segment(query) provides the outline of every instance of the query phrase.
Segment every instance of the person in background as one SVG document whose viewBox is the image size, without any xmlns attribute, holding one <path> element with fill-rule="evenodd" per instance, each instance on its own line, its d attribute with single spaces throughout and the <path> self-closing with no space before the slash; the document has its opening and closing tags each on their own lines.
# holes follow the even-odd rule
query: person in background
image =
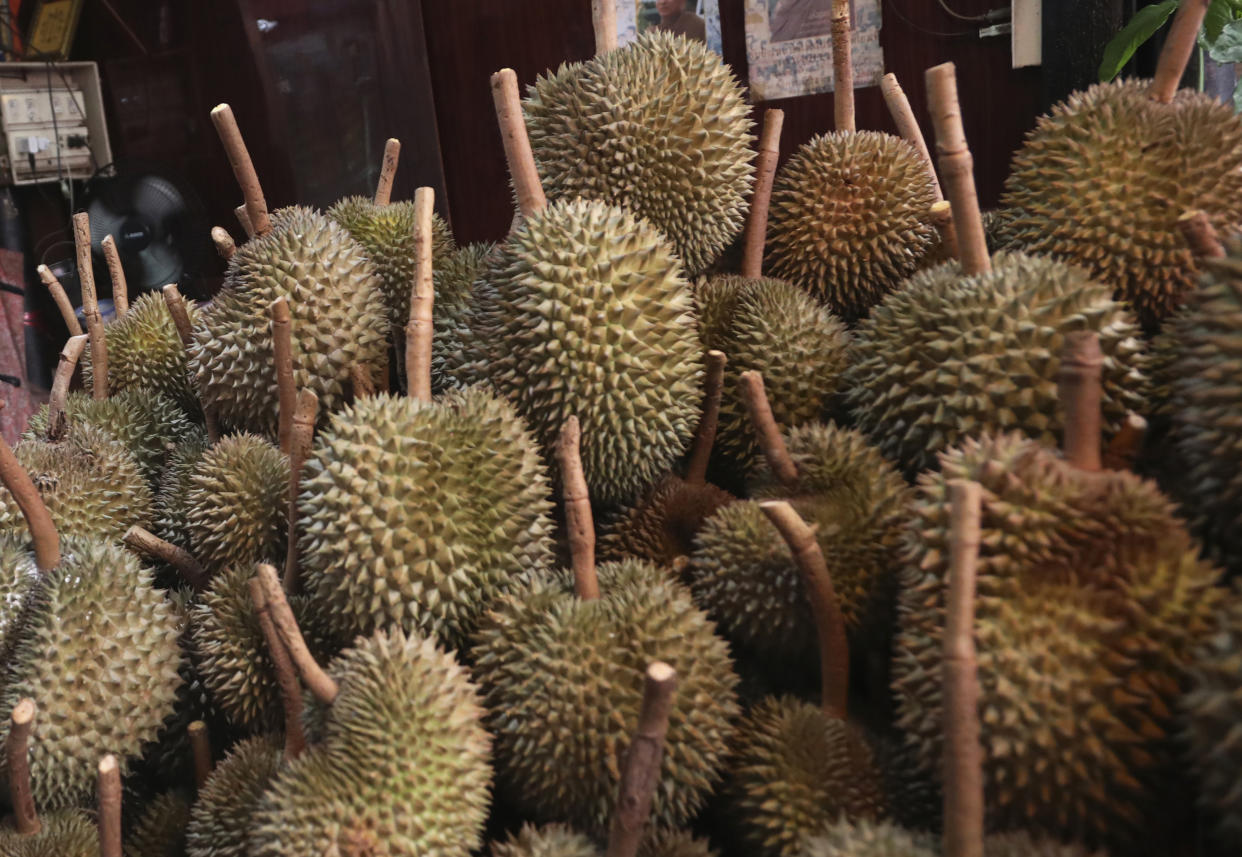
<svg viewBox="0 0 1242 857">
<path fill-rule="evenodd" d="M 704 19 L 691 12 L 686 11 L 686 0 L 657 0 L 656 7 L 661 19 L 655 26 L 659 29 L 664 30 L 702 42 L 706 42 L 706 29 Z"/>
</svg>

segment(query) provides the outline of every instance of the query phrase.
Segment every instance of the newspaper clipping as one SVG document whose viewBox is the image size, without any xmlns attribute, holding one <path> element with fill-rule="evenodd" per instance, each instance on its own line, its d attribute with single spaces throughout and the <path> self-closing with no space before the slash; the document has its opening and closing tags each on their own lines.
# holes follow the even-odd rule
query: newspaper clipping
<svg viewBox="0 0 1242 857">
<path fill-rule="evenodd" d="M 756 102 L 830 91 L 833 87 L 831 23 L 833 0 L 746 0 L 745 27 L 751 94 Z M 856 87 L 875 86 L 883 74 L 883 56 L 879 38 L 881 23 L 881 0 L 851 0 L 852 20 L 852 57 Z"/>
</svg>

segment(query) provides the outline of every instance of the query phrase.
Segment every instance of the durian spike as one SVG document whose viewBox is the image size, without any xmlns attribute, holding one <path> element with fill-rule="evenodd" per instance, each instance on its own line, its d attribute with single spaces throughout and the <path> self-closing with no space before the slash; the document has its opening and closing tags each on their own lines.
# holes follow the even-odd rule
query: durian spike
<svg viewBox="0 0 1242 857">
<path fill-rule="evenodd" d="M 62 285 L 48 266 L 40 264 L 37 268 L 37 273 L 54 300 L 71 335 L 78 336 L 83 334 L 83 330 L 70 301 Z"/>
<path fill-rule="evenodd" d="M 1158 60 L 1156 71 L 1148 91 L 1149 97 L 1154 101 L 1167 104 L 1173 100 L 1183 73 L 1194 49 L 1206 13 L 1212 0 L 1181 0 Z"/>
<path fill-rule="evenodd" d="M 616 801 L 612 814 L 606 857 L 635 857 L 650 817 L 652 799 L 658 784 L 664 745 L 677 684 L 677 672 L 667 663 L 657 661 L 649 665 L 645 673 L 644 692 L 637 726 L 625 755 Z"/>
<path fill-rule="evenodd" d="M 1094 472 L 1101 470 L 1101 404 L 1102 396 L 1101 379 L 1103 359 L 1097 334 L 1092 331 L 1075 331 L 1066 334 L 1058 377 L 1058 394 L 1064 413 L 1063 455 L 1070 464 L 1083 471 Z"/>
<path fill-rule="evenodd" d="M 581 428 L 577 416 L 569 416 L 560 433 L 557 455 L 561 472 L 566 526 L 571 553 L 576 595 L 583 600 L 599 599 L 600 593 L 595 567 L 595 535 L 588 489 L 580 456 Z"/>
<path fill-rule="evenodd" d="M 718 350 L 709 350 L 706 356 L 703 411 L 696 432 L 687 467 L 685 481 L 690 484 L 703 485 L 706 481 L 706 475 L 713 445 L 717 431 L 723 388 L 724 372 L 727 361 L 726 355 Z"/>
<path fill-rule="evenodd" d="M 133 552 L 141 556 L 162 561 L 173 567 L 192 588 L 195 592 L 202 592 L 209 584 L 209 574 L 199 561 L 186 550 L 162 539 L 140 526 L 135 525 L 130 527 L 121 540 Z"/>
<path fill-rule="evenodd" d="M 297 573 L 298 553 L 296 533 L 297 504 L 303 467 L 312 447 L 318 407 L 318 398 L 313 390 L 305 389 L 299 392 L 293 418 L 290 442 L 290 472 L 287 504 L 287 549 L 284 573 L 284 586 L 289 593 L 299 592 L 300 580 Z"/>
<path fill-rule="evenodd" d="M 251 228 L 247 230 L 250 235 L 262 237 L 272 230 L 265 198 L 256 171 L 230 106 L 221 103 L 211 110 L 211 117 L 225 150 L 237 181 L 242 191 L 246 211 Z"/>
<path fill-rule="evenodd" d="M 60 440 L 64 435 L 68 427 L 66 412 L 67 397 L 72 379 L 78 363 L 90 336 L 82 334 L 68 338 L 61 351 L 48 400 L 48 439 L 52 441 Z"/>
<path fill-rule="evenodd" d="M 1107 470 L 1124 470 L 1131 469 L 1144 443 L 1148 426 L 1147 421 L 1141 416 L 1132 412 L 1128 412 L 1119 430 L 1108 443 L 1103 455 L 1103 465 Z"/>
<path fill-rule="evenodd" d="M 304 684 L 318 700 L 330 706 L 339 693 L 339 685 L 315 660 L 308 648 L 288 602 L 274 566 L 260 563 L 257 567 L 257 574 L 266 598 L 271 619 L 292 661 L 297 668 Z"/>
<path fill-rule="evenodd" d="M 755 431 L 758 444 L 774 474 L 781 483 L 792 488 L 798 481 L 797 469 L 789 453 L 768 401 L 762 376 L 757 370 L 749 370 L 742 373 L 739 380 L 740 393 Z"/>
<path fill-rule="evenodd" d="M 600 56 L 618 48 L 618 33 L 615 0 L 592 0 L 592 18 L 595 40 L 595 56 Z"/>
<path fill-rule="evenodd" d="M 11 714 L 11 725 L 6 744 L 9 792 L 18 833 L 24 836 L 37 834 L 43 829 L 32 796 L 28 755 L 28 744 L 35 714 L 35 702 L 29 698 L 24 698 L 17 703 Z"/>
<path fill-rule="evenodd" d="M 947 198 L 950 202 L 962 267 L 967 276 L 986 273 L 991 270 L 985 234 L 977 197 L 973 172 L 973 159 L 964 134 L 958 98 L 954 64 L 950 62 L 929 68 L 926 73 L 929 102 L 936 136 L 938 158 Z"/>
<path fill-rule="evenodd" d="M 254 228 L 252 224 L 245 204 L 235 207 L 234 212 L 237 219 L 242 227 L 248 238 L 253 239 L 255 236 Z"/>
<path fill-rule="evenodd" d="M 104 253 L 111 281 L 116 320 L 121 320 L 127 314 L 129 307 L 127 282 L 113 235 L 107 235 L 102 239 L 101 246 Z"/>
<path fill-rule="evenodd" d="M 881 90 L 887 106 L 900 136 L 915 147 L 924 158 L 937 200 L 943 200 L 944 196 L 928 146 L 908 99 L 895 74 L 889 73 L 884 75 L 881 81 Z"/>
<path fill-rule="evenodd" d="M 434 292 L 432 246 L 433 230 L 434 190 L 429 187 L 421 187 L 416 190 L 414 201 L 414 252 L 415 266 L 412 286 L 409 317 L 405 333 L 405 367 L 407 379 L 407 396 L 426 403 L 431 401 L 431 370 L 434 329 L 433 322 Z"/>
<path fill-rule="evenodd" d="M 58 532 L 50 514 L 38 490 L 6 441 L 0 436 L 0 481 L 8 490 L 21 511 L 30 533 L 33 545 L 36 565 L 40 571 L 47 572 L 59 565 L 61 558 Z"/>
<path fill-rule="evenodd" d="M 826 563 L 812 527 L 808 526 L 787 501 L 760 502 L 760 507 L 780 533 L 790 548 L 799 571 L 816 626 L 821 668 L 821 709 L 830 717 L 842 720 L 847 718 L 849 674 L 849 651 L 845 623 Z"/>
<path fill-rule="evenodd" d="M 381 206 L 386 206 L 390 203 L 393 184 L 399 161 L 401 146 L 400 140 L 394 138 L 389 138 L 385 145 L 381 169 L 374 198 L 374 204 Z"/>
<path fill-rule="evenodd" d="M 108 754 L 99 762 L 97 789 L 99 841 L 100 845 L 99 851 L 100 857 L 122 857 L 122 797 L 121 780 L 118 761 L 114 755 Z"/>
<path fill-rule="evenodd" d="M 548 205 L 541 183 L 524 121 L 516 72 L 506 67 L 491 76 L 491 88 L 509 171 L 517 196 L 520 212 L 525 219 L 544 210 Z"/>
<path fill-rule="evenodd" d="M 89 216 L 85 211 L 73 215 L 73 224 L 79 279 L 84 315 L 92 349 L 93 399 L 100 400 L 108 398 L 108 371 L 107 348 L 103 322 L 99 311 L 93 270 Z"/>
<path fill-rule="evenodd" d="M 856 128 L 855 121 L 854 91 L 851 46 L 852 39 L 850 9 L 851 0 L 833 0 L 831 27 L 833 50 L 834 83 L 833 87 L 834 109 L 834 122 L 836 131 L 854 132 Z"/>
<path fill-rule="evenodd" d="M 369 371 L 361 363 L 352 363 L 349 368 L 350 382 L 354 401 L 377 394 L 374 381 Z"/>
<path fill-rule="evenodd" d="M 931 219 L 939 234 L 946 253 L 950 257 L 956 259 L 960 257 L 956 231 L 954 224 L 951 204 L 943 199 L 933 204 L 930 209 Z"/>
<path fill-rule="evenodd" d="M 779 157 L 780 137 L 783 125 L 784 111 L 779 109 L 769 109 L 765 111 L 763 127 L 759 141 L 754 188 L 745 229 L 744 252 L 741 269 L 742 276 L 752 278 L 762 277 L 763 258 L 771 195 Z"/>
<path fill-rule="evenodd" d="M 944 764 L 944 819 L 943 854 L 947 857 L 983 857 L 984 806 L 978 701 L 979 691 L 976 672 L 976 656 L 973 636 L 976 569 L 979 549 L 982 488 L 978 483 L 953 479 L 949 484 L 950 516 L 950 564 L 943 650 L 943 690 L 945 723 Z"/>
<path fill-rule="evenodd" d="M 1196 259 L 1221 258 L 1225 256 L 1225 250 L 1205 211 L 1200 210 L 1186 211 L 1178 218 L 1177 225 Z"/>
<path fill-rule="evenodd" d="M 259 624 L 268 648 L 268 652 L 281 693 L 285 718 L 284 760 L 291 760 L 301 755 L 307 745 L 302 724 L 302 693 L 296 670 L 272 620 L 268 603 L 261 582 L 255 577 L 248 581 Z"/>
<path fill-rule="evenodd" d="M 236 245 L 232 237 L 227 230 L 219 226 L 214 226 L 211 230 L 211 237 L 218 253 L 223 260 L 227 262 L 231 260 L 236 251 Z"/>
<path fill-rule="evenodd" d="M 198 720 L 189 724 L 187 728 L 187 735 L 190 743 L 196 789 L 201 790 L 209 778 L 214 768 L 212 747 L 207 726 L 204 721 Z"/>
<path fill-rule="evenodd" d="M 192 324 L 182 296 L 176 284 L 168 284 L 161 290 L 183 346 L 188 352 L 192 343 Z M 214 444 L 221 438 L 221 432 L 217 413 L 213 404 L 201 402 L 207 434 L 210 443 Z"/>
<path fill-rule="evenodd" d="M 297 389 L 294 380 L 292 346 L 291 315 L 287 299 L 282 296 L 271 302 L 269 308 L 274 364 L 278 393 L 278 445 L 282 453 L 289 454 L 293 415 L 297 399 Z"/>
</svg>

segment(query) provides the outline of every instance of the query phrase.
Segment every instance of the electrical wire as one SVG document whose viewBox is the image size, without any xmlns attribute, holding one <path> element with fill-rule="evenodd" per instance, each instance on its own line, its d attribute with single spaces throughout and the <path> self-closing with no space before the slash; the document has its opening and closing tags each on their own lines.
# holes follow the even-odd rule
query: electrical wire
<svg viewBox="0 0 1242 857">
<path fill-rule="evenodd" d="M 979 22 L 991 20 L 992 14 L 986 13 L 975 15 L 965 15 L 956 11 L 949 6 L 947 0 L 937 0 L 938 3 L 945 12 L 956 19 L 969 22 Z"/>
<path fill-rule="evenodd" d="M 916 23 L 905 15 L 897 5 L 897 0 L 889 0 L 887 8 L 893 12 L 896 17 L 910 28 L 918 32 L 938 38 L 955 38 L 966 36 L 975 35 L 977 31 L 973 30 L 965 30 L 950 32 L 937 31 L 926 28 Z"/>
</svg>

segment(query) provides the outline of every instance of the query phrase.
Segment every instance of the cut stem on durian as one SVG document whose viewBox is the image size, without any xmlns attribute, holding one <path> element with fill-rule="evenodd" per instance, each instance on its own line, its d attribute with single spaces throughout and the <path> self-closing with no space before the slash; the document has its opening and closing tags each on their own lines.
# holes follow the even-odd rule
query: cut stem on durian
<svg viewBox="0 0 1242 857">
<path fill-rule="evenodd" d="M 1182 0 L 1179 4 L 1159 57 L 1156 70 L 1148 92 L 1150 98 L 1154 101 L 1167 104 L 1173 100 L 1188 62 L 1195 48 L 1203 21 L 1212 0 Z"/>
<path fill-rule="evenodd" d="M 236 251 L 236 244 L 232 237 L 227 230 L 220 226 L 213 226 L 210 233 L 213 243 L 219 255 L 226 263 L 231 260 Z"/>
<path fill-rule="evenodd" d="M 941 199 L 932 205 L 930 210 L 932 222 L 939 234 L 946 256 L 953 259 L 960 259 L 960 254 L 951 205 L 948 201 Z"/>
<path fill-rule="evenodd" d="M 289 455 L 294 411 L 297 403 L 297 392 L 293 369 L 291 316 L 287 299 L 282 296 L 273 301 L 269 308 L 274 365 L 278 394 L 278 446 L 283 453 Z"/>
<path fill-rule="evenodd" d="M 249 225 L 248 234 L 261 237 L 272 230 L 266 203 L 256 171 L 230 106 L 226 104 L 219 104 L 211 112 L 211 118 L 227 154 L 236 179 L 242 191 Z"/>
<path fill-rule="evenodd" d="M 592 0 L 592 20 L 595 42 L 595 55 L 600 56 L 618 48 L 619 40 L 615 0 Z"/>
<path fill-rule="evenodd" d="M 40 264 L 37 269 L 37 273 L 52 297 L 71 335 L 76 336 L 83 334 L 83 330 L 70 301 L 62 285 L 48 266 Z"/>
<path fill-rule="evenodd" d="M 92 348 L 92 364 L 93 396 L 97 401 L 108 397 L 108 368 L 106 339 L 103 322 L 99 310 L 93 270 L 89 216 L 85 211 L 73 215 L 73 226 L 83 310 Z"/>
<path fill-rule="evenodd" d="M 727 358 L 723 352 L 715 349 L 707 351 L 705 366 L 704 395 L 703 411 L 696 432 L 688 462 L 685 480 L 690 485 L 705 485 L 708 466 L 718 427 Z"/>
<path fill-rule="evenodd" d="M 1198 260 L 1225 257 L 1225 249 L 1206 212 L 1199 210 L 1192 210 L 1182 214 L 1177 221 L 1177 225 L 1196 259 Z"/>
<path fill-rule="evenodd" d="M 0 436 L 0 481 L 10 493 L 25 519 L 32 541 L 36 565 L 40 571 L 47 572 L 59 565 L 61 558 L 59 536 L 51 515 L 38 490 L 6 441 Z"/>
<path fill-rule="evenodd" d="M 923 133 L 908 99 L 895 74 L 889 73 L 883 76 L 880 87 L 888 109 L 900 136 L 915 147 L 924 158 L 938 201 L 945 199 L 940 185 L 935 166 Z"/>
<path fill-rule="evenodd" d="M 193 338 L 192 333 L 192 323 L 183 298 L 176 283 L 163 286 L 162 293 L 180 339 L 188 357 Z M 219 440 L 222 434 L 215 406 L 202 399 L 200 394 L 200 400 L 209 442 L 214 444 Z"/>
<path fill-rule="evenodd" d="M 109 753 L 99 762 L 98 769 L 97 792 L 99 847 L 100 857 L 122 857 L 122 792 L 120 772 L 117 758 Z"/>
<path fill-rule="evenodd" d="M 973 174 L 973 159 L 964 134 L 957 90 L 955 65 L 950 62 L 929 68 L 926 73 L 929 103 L 935 131 L 939 164 L 951 210 L 963 272 L 968 276 L 990 272 L 991 264 Z"/>
<path fill-rule="evenodd" d="M 1066 335 L 1058 377 L 1058 393 L 1065 415 L 1063 442 L 1063 453 L 1066 460 L 1080 470 L 1095 472 L 1101 470 L 1101 448 L 1102 418 L 1101 414 L 1103 357 L 1098 336 L 1094 331 L 1074 331 Z"/>
<path fill-rule="evenodd" d="M 284 710 L 285 734 L 284 757 L 286 761 L 296 758 L 305 750 L 306 740 L 302 722 L 302 693 L 296 669 L 286 647 L 281 639 L 272 619 L 269 605 L 262 582 L 256 578 L 251 578 L 248 583 L 259 624 L 268 648 L 268 652 L 280 690 Z"/>
<path fill-rule="evenodd" d="M 581 429 L 577 416 L 569 416 L 562 429 L 557 449 L 557 455 L 561 473 L 567 537 L 571 551 L 575 593 L 582 600 L 599 599 L 600 591 L 595 566 L 595 534 L 588 488 L 580 455 Z"/>
<path fill-rule="evenodd" d="M 210 737 L 206 723 L 200 720 L 189 723 L 187 733 L 190 745 L 196 789 L 201 789 L 210 777 L 214 767 L 213 754 Z"/>
<path fill-rule="evenodd" d="M 743 258 L 741 269 L 742 276 L 752 278 L 762 277 L 763 259 L 771 197 L 780 154 L 780 138 L 783 125 L 784 111 L 777 109 L 769 109 L 765 111 L 763 126 L 758 146 L 754 188 L 745 229 Z"/>
<path fill-rule="evenodd" d="M 292 422 L 289 453 L 290 467 L 287 501 L 287 547 L 284 571 L 284 586 L 289 593 L 298 593 L 300 586 L 300 579 L 298 575 L 298 550 L 296 533 L 297 505 L 304 465 L 311 452 L 318 409 L 318 398 L 313 390 L 305 389 L 299 392 Z"/>
<path fill-rule="evenodd" d="M 136 525 L 129 528 L 121 541 L 138 555 L 162 561 L 172 566 L 191 587 L 196 592 L 204 592 L 209 582 L 209 574 L 202 564 L 186 550 L 159 537 L 142 527 Z"/>
<path fill-rule="evenodd" d="M 243 230 L 249 239 L 253 239 L 255 236 L 254 228 L 249 216 L 246 205 L 243 203 L 242 205 L 235 207 L 234 212 L 237 219 Z"/>
<path fill-rule="evenodd" d="M 856 132 L 851 40 L 852 41 L 850 12 L 851 0 L 833 0 L 831 27 L 834 79 L 833 90 L 835 131 Z"/>
<path fill-rule="evenodd" d="M 116 320 L 121 321 L 128 312 L 129 306 L 127 281 L 116 244 L 113 236 L 109 234 L 102 239 L 101 245 L 109 272 Z"/>
<path fill-rule="evenodd" d="M 9 794 L 18 833 L 27 836 L 38 834 L 43 828 L 36 810 L 31 785 L 28 752 L 28 744 L 36 710 L 34 700 L 25 697 L 17 703 L 12 712 L 10 730 L 6 743 Z"/>
<path fill-rule="evenodd" d="M 798 472 L 785 444 L 767 398 L 762 376 L 757 370 L 749 370 L 742 373 L 739 379 L 740 393 L 756 433 L 757 442 L 773 473 L 782 484 L 791 487 L 797 484 Z"/>
<path fill-rule="evenodd" d="M 405 366 L 407 379 L 407 396 L 425 402 L 432 402 L 432 380 L 431 376 L 434 330 L 433 229 L 434 189 L 420 186 L 415 193 L 414 249 L 415 263 L 411 295 L 409 319 L 406 328 Z"/>
<path fill-rule="evenodd" d="M 69 338 L 60 352 L 58 363 L 48 401 L 48 423 L 47 436 L 50 441 L 57 441 L 63 437 L 68 428 L 68 419 L 66 413 L 66 404 L 71 382 L 81 356 L 89 339 L 89 335 L 81 334 Z"/>
<path fill-rule="evenodd" d="M 548 205 L 527 133 L 516 74 L 512 69 L 504 68 L 491 76 L 491 87 L 507 163 L 522 217 L 528 218 L 544 210 Z"/>
<path fill-rule="evenodd" d="M 394 138 L 389 138 L 385 145 L 380 173 L 374 198 L 375 205 L 386 206 L 390 203 L 393 184 L 399 161 L 401 146 L 400 140 Z"/>
<path fill-rule="evenodd" d="M 271 618 L 291 659 L 296 666 L 303 682 L 316 698 L 329 706 L 339 694 L 339 685 L 318 663 L 310 652 L 290 607 L 274 566 L 260 563 L 257 567 L 257 576 L 263 588 Z"/>
<path fill-rule="evenodd" d="M 1121 424 L 1120 428 L 1108 443 L 1103 454 L 1103 466 L 1110 470 L 1127 470 L 1132 468 L 1144 444 L 1148 427 L 1148 421 L 1140 415 L 1129 411 Z"/>
</svg>

